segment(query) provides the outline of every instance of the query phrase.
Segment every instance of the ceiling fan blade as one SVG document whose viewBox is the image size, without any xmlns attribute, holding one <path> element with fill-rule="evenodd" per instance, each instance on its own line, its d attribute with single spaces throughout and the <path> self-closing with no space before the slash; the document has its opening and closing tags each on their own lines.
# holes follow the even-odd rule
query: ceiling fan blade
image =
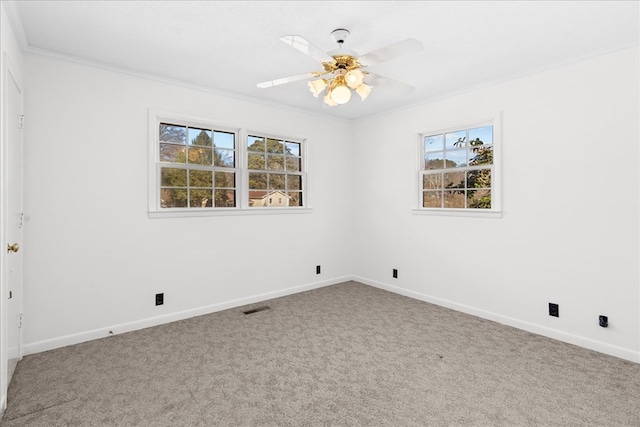
<svg viewBox="0 0 640 427">
<path fill-rule="evenodd" d="M 267 88 L 288 83 L 297 81 L 307 79 L 318 76 L 320 73 L 315 73 L 307 73 L 294 76 L 286 77 L 274 80 L 258 83 L 256 87 L 263 88 Z"/>
<path fill-rule="evenodd" d="M 374 91 L 380 89 L 393 91 L 394 93 L 402 95 L 406 95 L 412 92 L 415 88 L 412 86 L 407 84 L 387 77 L 372 73 L 367 73 L 367 76 L 365 77 L 366 83 L 372 86 Z"/>
<path fill-rule="evenodd" d="M 304 37 L 296 35 L 289 35 L 283 36 L 280 40 L 320 62 L 330 62 L 334 61 L 333 57 L 332 57 L 322 50 L 308 41 Z"/>
<path fill-rule="evenodd" d="M 371 66 L 396 58 L 403 55 L 420 52 L 424 49 L 423 43 L 415 39 L 406 39 L 406 40 L 395 43 L 368 53 L 359 57 L 358 60 L 362 65 Z"/>
</svg>

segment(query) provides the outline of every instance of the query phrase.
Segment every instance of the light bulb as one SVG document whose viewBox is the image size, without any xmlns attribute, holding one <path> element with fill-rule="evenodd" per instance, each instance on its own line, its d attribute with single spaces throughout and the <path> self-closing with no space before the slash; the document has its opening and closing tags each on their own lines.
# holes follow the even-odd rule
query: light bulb
<svg viewBox="0 0 640 427">
<path fill-rule="evenodd" d="M 372 88 L 369 86 L 363 83 L 355 89 L 356 93 L 363 99 L 361 100 L 365 100 L 371 92 Z"/>
<path fill-rule="evenodd" d="M 363 82 L 364 74 L 360 69 L 352 69 L 346 73 L 344 77 L 347 84 L 350 88 L 355 89 L 360 86 Z"/>
<path fill-rule="evenodd" d="M 331 92 L 330 96 L 333 101 L 337 104 L 344 104 L 348 102 L 351 98 L 351 91 L 347 86 L 343 85 L 339 85 L 334 88 Z"/>
<path fill-rule="evenodd" d="M 308 85 L 314 97 L 318 97 L 321 92 L 326 88 L 327 84 L 326 80 L 324 79 L 319 79 L 312 81 L 308 82 Z"/>
</svg>

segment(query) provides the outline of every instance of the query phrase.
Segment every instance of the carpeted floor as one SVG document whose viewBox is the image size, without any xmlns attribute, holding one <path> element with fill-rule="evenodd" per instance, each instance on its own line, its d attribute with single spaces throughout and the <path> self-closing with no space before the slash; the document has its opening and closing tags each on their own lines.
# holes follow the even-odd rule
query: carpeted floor
<svg viewBox="0 0 640 427">
<path fill-rule="evenodd" d="M 348 282 L 265 302 L 271 309 L 245 315 L 242 311 L 262 304 L 225 311 L 25 357 L 17 366 L 1 426 L 298 426 L 331 425 L 354 426 L 640 426 L 640 365 L 353 282 Z"/>
</svg>

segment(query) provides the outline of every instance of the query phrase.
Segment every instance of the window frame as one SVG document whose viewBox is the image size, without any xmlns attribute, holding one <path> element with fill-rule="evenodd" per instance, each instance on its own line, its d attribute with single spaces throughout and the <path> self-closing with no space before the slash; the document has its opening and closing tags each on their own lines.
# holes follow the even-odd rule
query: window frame
<svg viewBox="0 0 640 427">
<path fill-rule="evenodd" d="M 245 134 L 243 139 L 245 159 L 243 174 L 244 182 L 246 182 L 246 194 L 243 195 L 243 202 L 248 210 L 278 210 L 303 209 L 307 207 L 308 199 L 308 194 L 306 189 L 307 181 L 307 144 L 305 139 L 284 136 L 267 132 L 248 130 Z M 301 191 L 303 206 L 250 206 L 249 195 L 249 191 L 261 191 L 249 189 L 249 172 L 277 173 L 275 171 L 250 169 L 248 165 L 248 137 L 256 137 L 300 144 L 300 156 L 295 156 L 300 158 L 300 171 L 293 173 L 282 170 L 280 174 L 289 175 L 294 175 L 302 177 Z"/>
<path fill-rule="evenodd" d="M 462 121 L 455 125 L 435 126 L 428 129 L 419 131 L 417 137 L 418 141 L 417 148 L 417 171 L 415 184 L 416 192 L 415 208 L 411 211 L 415 214 L 441 216 L 464 216 L 498 218 L 502 217 L 501 172 L 501 120 L 500 113 L 495 113 L 470 120 Z M 491 209 L 471 208 L 436 208 L 423 206 L 423 176 L 429 171 L 425 169 L 424 137 L 468 130 L 489 125 L 493 127 L 493 162 L 491 166 L 491 197 L 492 205 Z M 450 171 L 469 171 L 469 166 L 462 168 L 451 168 Z"/>
<path fill-rule="evenodd" d="M 177 113 L 148 109 L 148 218 L 191 217 L 237 215 L 311 213 L 308 179 L 308 140 L 303 137 L 289 135 L 285 137 L 271 132 L 257 131 L 249 131 L 245 128 L 225 125 L 220 125 L 219 121 Z M 164 208 L 160 207 L 161 193 L 161 168 L 168 163 L 160 161 L 159 136 L 159 128 L 161 123 L 172 124 L 197 128 L 203 128 L 235 134 L 235 168 L 223 168 L 235 172 L 236 184 L 235 207 L 175 208 Z M 271 138 L 300 143 L 303 206 L 285 206 L 249 207 L 249 199 L 247 153 L 247 141 L 250 134 L 256 134 Z M 223 169 L 215 166 L 207 167 L 211 171 Z M 202 169 L 202 166 L 194 165 L 193 169 Z M 187 164 L 180 168 L 190 169 Z"/>
</svg>

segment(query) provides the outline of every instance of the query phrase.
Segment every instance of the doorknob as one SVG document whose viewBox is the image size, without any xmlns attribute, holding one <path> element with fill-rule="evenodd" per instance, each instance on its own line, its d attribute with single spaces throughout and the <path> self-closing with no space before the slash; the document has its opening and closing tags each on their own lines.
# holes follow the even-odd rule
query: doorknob
<svg viewBox="0 0 640 427">
<path fill-rule="evenodd" d="M 11 245 L 8 244 L 7 247 L 7 252 L 12 252 L 16 253 L 19 251 L 19 247 L 18 243 L 15 243 Z"/>
</svg>

